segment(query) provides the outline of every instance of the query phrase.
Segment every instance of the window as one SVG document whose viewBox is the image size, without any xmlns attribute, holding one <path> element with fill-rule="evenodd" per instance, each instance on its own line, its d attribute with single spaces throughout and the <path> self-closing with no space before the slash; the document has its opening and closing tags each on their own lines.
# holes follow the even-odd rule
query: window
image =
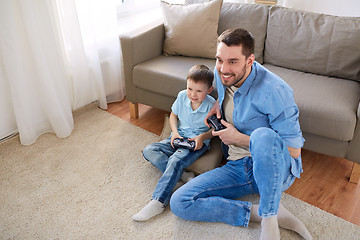
<svg viewBox="0 0 360 240">
<path fill-rule="evenodd" d="M 140 27 L 163 17 L 160 8 L 160 0 L 116 0 L 118 4 L 117 5 L 117 11 L 119 34 L 123 33 Z"/>
<path fill-rule="evenodd" d="M 160 0 L 118 0 L 119 3 L 117 8 L 117 12 L 119 16 L 123 17 L 127 15 L 132 15 L 147 10 L 157 8 L 160 6 Z"/>
</svg>

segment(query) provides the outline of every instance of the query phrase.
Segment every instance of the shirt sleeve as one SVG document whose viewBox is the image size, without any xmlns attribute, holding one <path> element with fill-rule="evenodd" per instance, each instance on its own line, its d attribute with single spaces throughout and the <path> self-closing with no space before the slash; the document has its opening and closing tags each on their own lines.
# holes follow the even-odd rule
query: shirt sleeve
<svg viewBox="0 0 360 240">
<path fill-rule="evenodd" d="M 291 89 L 285 86 L 281 86 L 273 91 L 269 92 L 265 100 L 266 102 L 266 109 L 264 108 L 269 119 L 269 123 L 272 129 L 276 131 L 281 137 L 285 143 L 288 147 L 299 148 L 303 147 L 304 139 L 300 128 L 299 119 L 299 109 L 295 103 Z"/>
</svg>

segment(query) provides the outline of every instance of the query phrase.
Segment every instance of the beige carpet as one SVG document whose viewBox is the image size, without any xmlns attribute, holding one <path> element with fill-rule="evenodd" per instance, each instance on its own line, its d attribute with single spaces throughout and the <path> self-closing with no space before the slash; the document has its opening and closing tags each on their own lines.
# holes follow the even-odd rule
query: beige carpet
<svg viewBox="0 0 360 240">
<path fill-rule="evenodd" d="M 51 134 L 42 135 L 36 143 L 30 146 L 20 146 L 17 136 L 0 145 L 0 239 L 159 239 L 259 239 L 260 224 L 252 223 L 248 228 L 234 227 L 220 223 L 206 223 L 185 221 L 174 216 L 168 207 L 163 214 L 145 223 L 132 222 L 131 216 L 147 203 L 160 176 L 160 172 L 142 158 L 141 151 L 147 144 L 157 141 L 158 136 L 136 127 L 98 108 L 94 104 L 74 112 L 75 128 L 71 136 L 65 139 L 60 139 Z M 284 194 L 282 201 L 284 205 L 303 221 L 308 227 L 315 239 L 360 239 L 360 227 L 352 224 L 292 197 Z M 296 234 L 286 230 L 281 230 L 282 239 L 302 239 Z M 256 196 L 252 196 L 251 200 L 256 201 Z"/>
</svg>

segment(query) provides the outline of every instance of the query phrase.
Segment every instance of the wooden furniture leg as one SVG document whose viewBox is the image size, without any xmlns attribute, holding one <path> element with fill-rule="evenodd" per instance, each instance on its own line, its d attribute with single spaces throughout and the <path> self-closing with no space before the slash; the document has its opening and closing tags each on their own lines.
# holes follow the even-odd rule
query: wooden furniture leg
<svg viewBox="0 0 360 240">
<path fill-rule="evenodd" d="M 130 117 L 133 118 L 138 118 L 139 116 L 138 103 L 134 103 L 130 102 L 129 103 Z"/>
<path fill-rule="evenodd" d="M 350 177 L 350 180 L 348 180 L 352 183 L 356 183 L 356 185 L 359 181 L 360 177 L 360 164 L 354 162 L 352 170 Z"/>
</svg>

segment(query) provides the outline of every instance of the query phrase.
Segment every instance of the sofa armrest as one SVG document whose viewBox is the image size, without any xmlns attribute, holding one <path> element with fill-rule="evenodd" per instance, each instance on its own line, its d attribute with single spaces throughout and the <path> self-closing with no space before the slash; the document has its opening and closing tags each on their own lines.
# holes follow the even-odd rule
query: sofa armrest
<svg viewBox="0 0 360 240">
<path fill-rule="evenodd" d="M 360 101 L 358 106 L 357 113 L 357 123 L 354 134 L 353 139 L 352 139 L 348 150 L 346 156 L 347 159 L 352 161 L 355 162 L 360 163 L 360 147 L 359 149 L 360 143 Z"/>
<path fill-rule="evenodd" d="M 133 78 L 133 67 L 142 62 L 146 61 L 162 54 L 163 45 L 165 33 L 164 32 L 164 27 L 162 19 L 145 26 L 124 34 L 119 37 L 122 51 L 122 60 L 123 68 L 126 90 L 126 96 L 128 101 L 135 103 L 137 102 L 136 98 L 135 87 L 132 82 Z"/>
</svg>

